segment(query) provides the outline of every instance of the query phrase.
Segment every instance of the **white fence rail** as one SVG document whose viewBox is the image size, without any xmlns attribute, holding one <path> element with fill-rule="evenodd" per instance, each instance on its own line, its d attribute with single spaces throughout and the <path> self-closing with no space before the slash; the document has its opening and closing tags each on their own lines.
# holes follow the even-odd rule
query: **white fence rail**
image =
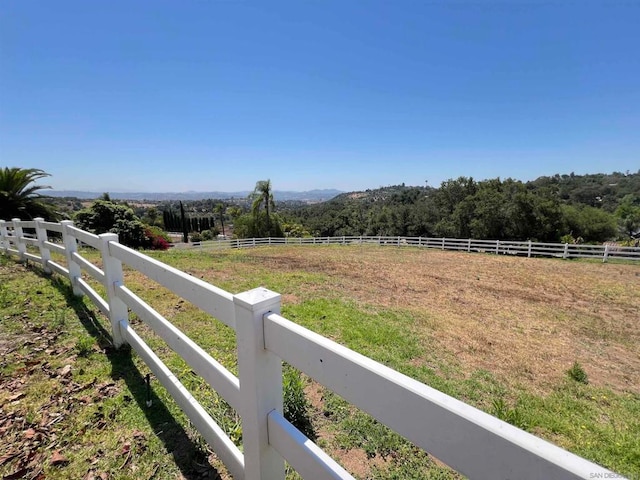
<svg viewBox="0 0 640 480">
<path fill-rule="evenodd" d="M 422 237 L 382 236 L 341 236 L 339 237 L 279 238 L 258 238 L 204 241 L 187 244 L 176 244 L 177 248 L 223 249 L 228 248 L 248 248 L 260 246 L 283 245 L 371 245 L 404 247 L 409 246 L 445 250 L 513 255 L 532 257 L 551 257 L 567 259 L 572 258 L 588 258 L 601 259 L 605 262 L 610 259 L 631 260 L 640 261 L 640 248 L 607 244 L 602 245 L 547 243 L 528 241 L 510 241 Z"/>
<path fill-rule="evenodd" d="M 476 409 L 302 327 L 280 316 L 280 294 L 261 288 L 234 295 L 119 244 L 115 234 L 94 235 L 75 228 L 70 221 L 55 224 L 39 220 L 25 222 L 15 219 L 8 222 L 0 220 L 0 252 L 39 262 L 47 273 L 53 271 L 69 278 L 76 295 L 86 294 L 110 320 L 114 345 L 129 344 L 147 364 L 236 479 L 261 480 L 283 479 L 285 459 L 306 479 L 349 479 L 354 478 L 282 416 L 282 360 L 289 363 L 463 474 L 474 479 L 557 479 L 622 478 L 616 474 Z M 236 331 L 239 377 L 231 373 L 182 332 L 125 286 L 122 268 L 123 263 L 161 284 Z M 242 450 L 234 443 L 128 323 L 129 310 L 133 311 L 239 413 L 243 424 Z M 533 255 L 534 246 L 530 243 L 392 237 L 343 237 L 336 239 L 254 239 L 247 241 L 226 241 L 230 247 L 241 248 L 254 245 L 374 242 L 471 251 L 475 249 L 505 253 L 513 251 Z M 87 261 L 77 250 L 78 240 L 101 251 L 103 270 Z M 105 299 L 82 278 L 83 272 L 102 283 L 106 291 Z M 51 250 L 66 257 L 66 267 L 51 260 Z M 570 250 L 565 245 L 560 253 L 566 256 Z M 548 244 L 551 250 L 558 253 L 557 245 Z M 30 242 L 35 237 L 24 229 L 35 231 L 36 242 Z M 53 239 L 62 234 L 61 244 Z M 545 245 L 536 243 L 535 251 Z"/>
</svg>

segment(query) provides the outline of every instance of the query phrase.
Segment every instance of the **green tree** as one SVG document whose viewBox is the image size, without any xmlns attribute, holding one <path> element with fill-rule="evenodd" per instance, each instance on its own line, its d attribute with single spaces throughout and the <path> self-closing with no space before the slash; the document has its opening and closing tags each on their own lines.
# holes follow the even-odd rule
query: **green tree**
<svg viewBox="0 0 640 480">
<path fill-rule="evenodd" d="M 578 207 L 566 205 L 563 209 L 564 216 L 568 231 L 575 238 L 581 237 L 587 242 L 603 242 L 616 237 L 617 233 L 617 227 L 616 220 L 614 216 L 598 208 L 587 206 Z"/>
<path fill-rule="evenodd" d="M 243 214 L 243 210 L 241 207 L 237 206 L 231 206 L 227 208 L 227 212 L 231 218 L 231 219 L 235 221 L 238 218 Z"/>
<path fill-rule="evenodd" d="M 250 232 L 249 236 L 258 237 L 276 236 L 278 237 L 283 235 L 282 229 L 278 218 L 274 215 L 275 205 L 270 180 L 262 180 L 257 182 L 254 190 L 250 197 L 252 201 L 251 213 L 253 225 L 247 225 Z"/>
<path fill-rule="evenodd" d="M 640 197 L 636 197 L 631 194 L 625 196 L 615 212 L 616 217 L 618 218 L 619 224 L 625 235 L 627 235 L 632 238 L 640 229 Z"/>
<path fill-rule="evenodd" d="M 251 195 L 252 199 L 252 213 L 255 219 L 259 219 L 261 208 L 264 205 L 265 218 L 266 222 L 267 230 L 270 230 L 271 218 L 271 214 L 275 209 L 275 204 L 271 188 L 271 184 L 270 180 L 259 180 L 256 184 L 254 191 Z"/>
<path fill-rule="evenodd" d="M 38 180 L 51 175 L 39 169 L 25 169 L 14 167 L 5 167 L 0 170 L 0 219 L 9 220 L 13 218 L 19 218 L 24 220 L 42 217 L 48 220 L 57 220 L 58 216 L 52 205 L 45 202 L 45 197 L 38 192 L 49 187 L 33 184 Z"/>
<path fill-rule="evenodd" d="M 151 226 L 163 226 L 160 218 L 160 213 L 156 207 L 149 207 L 144 214 L 142 221 Z"/>
<path fill-rule="evenodd" d="M 452 179 L 442 182 L 441 186 L 435 193 L 435 201 L 443 215 L 447 215 L 452 214 L 459 203 L 469 196 L 473 195 L 477 192 L 478 186 L 471 176 L 469 178 L 461 176 L 457 179 Z"/>
<path fill-rule="evenodd" d="M 188 243 L 188 239 L 189 227 L 185 214 L 184 207 L 182 202 L 180 202 L 181 223 L 183 236 L 183 241 L 184 243 Z"/>
<path fill-rule="evenodd" d="M 218 214 L 220 219 L 222 232 L 222 235 L 225 236 L 224 218 L 225 208 L 225 207 L 223 203 L 218 203 L 213 212 Z"/>
<path fill-rule="evenodd" d="M 311 237 L 311 234 L 304 227 L 304 226 L 298 223 L 289 223 L 285 222 L 283 225 L 283 231 L 285 236 L 289 237 L 302 238 Z"/>
<path fill-rule="evenodd" d="M 94 234 L 109 233 L 118 233 L 120 243 L 135 248 L 144 248 L 151 247 L 150 240 L 145 231 L 145 226 L 135 214 L 131 208 L 126 205 L 120 204 L 105 200 L 96 200 L 89 208 L 81 210 L 75 215 L 74 220 L 77 226 Z"/>
<path fill-rule="evenodd" d="M 457 179 L 452 179 L 442 182 L 441 187 L 434 193 L 433 197 L 438 213 L 438 220 L 435 225 L 434 229 L 436 235 L 440 236 L 464 238 L 470 236 L 470 227 L 471 213 L 473 210 L 473 201 L 468 199 L 477 193 L 478 185 L 471 177 L 461 177 Z"/>
</svg>

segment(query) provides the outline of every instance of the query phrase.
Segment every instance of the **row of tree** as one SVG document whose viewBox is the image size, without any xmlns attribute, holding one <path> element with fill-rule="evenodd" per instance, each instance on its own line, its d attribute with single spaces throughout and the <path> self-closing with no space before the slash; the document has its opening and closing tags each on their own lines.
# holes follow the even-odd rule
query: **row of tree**
<svg viewBox="0 0 640 480">
<path fill-rule="evenodd" d="M 192 207 L 185 212 L 185 209 L 182 202 L 179 202 L 179 209 L 178 213 L 172 206 L 162 209 L 163 226 L 166 231 L 177 232 L 179 231 L 188 233 L 195 232 L 200 233 L 213 230 L 225 232 L 225 224 L 226 206 L 222 203 L 215 204 L 212 214 L 205 214 Z M 220 230 L 216 225 L 218 219 L 220 224 Z"/>
<path fill-rule="evenodd" d="M 285 218 L 301 223 L 317 236 L 361 235 L 450 237 L 483 239 L 555 241 L 579 239 L 590 242 L 597 242 L 633 236 L 640 230 L 640 181 L 636 191 L 614 201 L 610 195 L 585 204 L 561 196 L 559 186 L 551 181 L 525 184 L 521 181 L 493 179 L 478 182 L 471 178 L 462 177 L 443 182 L 439 188 L 398 186 L 341 195 L 327 202 L 286 211 Z M 636 176 L 640 180 L 640 172 Z"/>
<path fill-rule="evenodd" d="M 200 232 L 211 229 L 215 226 L 216 220 L 213 215 L 203 216 L 187 216 L 183 219 L 178 212 L 165 210 L 163 213 L 163 225 L 166 231 L 179 232 L 183 230 L 184 222 L 187 223 L 188 232 Z"/>
</svg>

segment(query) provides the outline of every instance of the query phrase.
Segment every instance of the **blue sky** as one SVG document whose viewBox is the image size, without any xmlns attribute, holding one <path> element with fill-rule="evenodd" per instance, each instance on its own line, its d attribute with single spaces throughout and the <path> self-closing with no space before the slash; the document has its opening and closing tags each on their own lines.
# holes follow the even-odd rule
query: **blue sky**
<svg viewBox="0 0 640 480">
<path fill-rule="evenodd" d="M 52 174 L 47 183 L 55 188 L 97 191 L 231 191 L 252 189 L 257 180 L 270 178 L 276 190 L 306 190 L 316 188 L 356 190 L 396 184 L 439 186 L 441 181 L 463 175 L 481 179 L 498 177 L 526 180 L 550 174 L 639 171 L 640 158 L 640 2 L 624 1 L 388 1 L 363 0 L 321 1 L 51 1 L 3 0 L 0 6 L 0 166 L 38 167 Z"/>
</svg>

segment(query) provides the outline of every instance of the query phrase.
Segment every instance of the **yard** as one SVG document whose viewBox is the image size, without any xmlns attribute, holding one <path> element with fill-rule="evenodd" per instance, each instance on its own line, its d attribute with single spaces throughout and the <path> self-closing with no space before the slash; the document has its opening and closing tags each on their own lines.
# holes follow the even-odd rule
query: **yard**
<svg viewBox="0 0 640 480">
<path fill-rule="evenodd" d="M 391 247 L 355 246 L 309 246 L 217 251 L 173 251 L 152 253 L 156 258 L 235 294 L 261 285 L 282 294 L 284 316 L 376 360 L 593 461 L 630 477 L 640 472 L 640 274 L 638 264 L 522 258 Z M 152 381 L 155 410 L 145 409 L 145 367 L 135 355 L 112 351 L 108 345 L 108 322 L 84 301 L 73 299 L 63 281 L 55 282 L 6 258 L 0 262 L 0 354 L 4 354 L 0 372 L 0 428 L 8 440 L 0 448 L 0 474 L 10 475 L 33 464 L 28 455 L 37 456 L 48 479 L 104 475 L 108 478 L 214 478 L 227 474 L 158 384 Z M 456 474 L 309 379 L 303 379 L 318 443 L 359 478 L 456 478 Z M 126 284 L 229 368 L 235 369 L 234 333 L 135 272 L 126 272 Z M 150 332 L 147 339 L 235 439 L 241 436 L 238 418 L 208 389 Z"/>
</svg>

